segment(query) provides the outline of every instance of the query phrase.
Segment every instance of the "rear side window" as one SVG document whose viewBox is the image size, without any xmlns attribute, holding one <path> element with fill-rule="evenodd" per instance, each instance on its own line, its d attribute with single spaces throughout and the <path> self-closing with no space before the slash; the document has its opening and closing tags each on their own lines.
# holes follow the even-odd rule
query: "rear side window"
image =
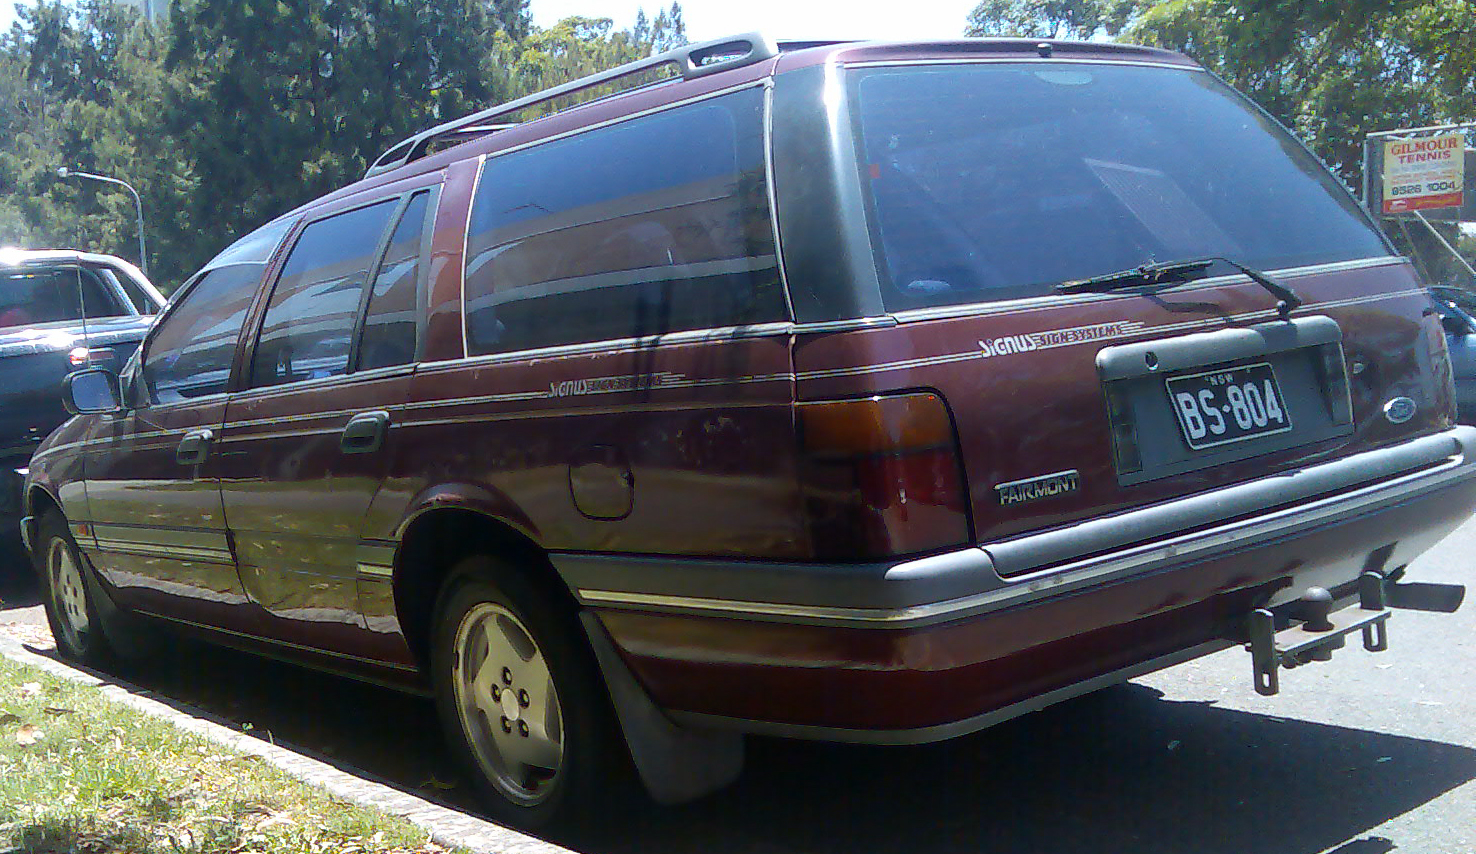
<svg viewBox="0 0 1476 854">
<path fill-rule="evenodd" d="M 372 286 L 358 356 L 358 370 L 365 370 L 408 364 L 415 355 L 421 254 L 427 230 L 431 193 L 425 190 L 412 196 L 398 222 Z"/>
<path fill-rule="evenodd" d="M 11 270 L 0 275 L 0 327 L 79 321 L 84 317 L 95 318 L 128 315 L 128 311 L 119 304 L 112 291 L 90 270 L 72 267 Z"/>
<path fill-rule="evenodd" d="M 157 313 L 160 307 L 152 296 L 144 290 L 140 283 L 131 276 L 124 274 L 112 269 L 100 268 L 96 272 L 116 285 L 125 293 L 134 308 L 139 315 L 151 315 Z"/>
<path fill-rule="evenodd" d="M 1351 197 L 1317 161 L 1264 114 L 1206 73 L 1184 69 L 1033 63 L 863 69 L 851 73 L 864 185 L 868 192 L 886 305 L 890 310 L 1050 294 L 1054 283 L 1097 276 L 1150 262 L 1223 256 L 1258 269 L 1274 269 L 1384 256 L 1389 251 Z"/>
<path fill-rule="evenodd" d="M 469 227 L 465 295 L 469 352 L 481 354 L 780 320 L 788 314 L 778 275 L 766 187 L 761 91 L 753 88 L 488 159 L 482 171 Z"/>
<path fill-rule="evenodd" d="M 303 380 L 336 376 L 347 373 L 352 340 L 365 285 L 388 221 L 398 205 L 394 199 L 313 222 L 304 228 L 284 263 L 270 300 L 252 360 L 250 386 L 265 387 Z"/>
<path fill-rule="evenodd" d="M 239 335 L 247 309 L 264 272 L 264 264 L 233 264 L 211 270 L 189 288 L 160 321 L 150 337 L 142 363 L 142 373 L 152 403 L 163 404 L 225 392 Z"/>
</svg>

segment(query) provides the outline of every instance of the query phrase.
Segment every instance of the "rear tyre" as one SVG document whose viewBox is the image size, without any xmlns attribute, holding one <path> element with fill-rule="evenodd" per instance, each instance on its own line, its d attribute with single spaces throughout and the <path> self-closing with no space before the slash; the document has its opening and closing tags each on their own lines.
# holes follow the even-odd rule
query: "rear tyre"
<svg viewBox="0 0 1476 854">
<path fill-rule="evenodd" d="M 94 666 L 105 664 L 111 660 L 111 649 L 104 634 L 99 611 L 86 575 L 88 569 L 70 534 L 64 518 L 58 512 L 50 512 L 42 517 L 37 528 L 37 547 L 34 553 L 41 582 L 46 614 L 58 651 L 64 658 Z"/>
<path fill-rule="evenodd" d="M 484 555 L 464 560 L 453 572 L 439 595 L 432 656 L 438 708 L 446 734 L 494 818 L 509 825 L 529 829 L 552 823 L 589 825 L 607 822 L 633 780 L 628 757 L 595 661 L 571 607 L 516 568 Z"/>
</svg>

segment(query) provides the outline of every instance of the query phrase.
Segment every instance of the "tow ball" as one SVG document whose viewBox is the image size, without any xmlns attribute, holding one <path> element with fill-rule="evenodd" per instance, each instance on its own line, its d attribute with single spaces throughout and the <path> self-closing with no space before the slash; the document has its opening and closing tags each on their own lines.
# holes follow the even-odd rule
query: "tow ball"
<svg viewBox="0 0 1476 854">
<path fill-rule="evenodd" d="M 1335 651 L 1345 646 L 1347 636 L 1355 632 L 1361 633 L 1363 646 L 1368 652 L 1382 652 L 1388 648 L 1387 622 L 1394 608 L 1450 613 L 1458 609 L 1464 598 L 1465 588 L 1459 585 L 1421 583 L 1399 584 L 1377 572 L 1367 571 L 1358 580 L 1358 607 L 1335 612 L 1335 597 L 1322 587 L 1309 587 L 1300 599 L 1283 609 L 1281 620 L 1299 623 L 1277 632 L 1278 615 L 1267 609 L 1256 609 L 1250 616 L 1248 625 L 1255 689 L 1260 695 L 1271 696 L 1279 692 L 1279 668 L 1289 669 L 1313 662 L 1330 660 Z"/>
</svg>

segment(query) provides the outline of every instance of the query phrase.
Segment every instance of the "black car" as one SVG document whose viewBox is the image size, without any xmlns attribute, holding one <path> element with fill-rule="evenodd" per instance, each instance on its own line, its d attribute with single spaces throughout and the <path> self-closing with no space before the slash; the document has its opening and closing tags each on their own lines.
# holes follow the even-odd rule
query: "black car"
<svg viewBox="0 0 1476 854">
<path fill-rule="evenodd" d="M 0 541 L 11 542 L 18 538 L 21 486 L 34 447 L 67 418 L 60 397 L 61 380 L 71 371 L 87 365 L 119 369 L 136 347 L 166 299 L 134 265 L 117 257 L 66 250 L 26 250 L 0 249 Z"/>
</svg>

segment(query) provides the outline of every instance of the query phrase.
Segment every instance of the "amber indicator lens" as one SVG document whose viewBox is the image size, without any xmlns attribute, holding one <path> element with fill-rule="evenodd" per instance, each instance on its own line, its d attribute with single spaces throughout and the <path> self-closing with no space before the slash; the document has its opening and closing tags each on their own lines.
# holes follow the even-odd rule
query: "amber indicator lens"
<svg viewBox="0 0 1476 854">
<path fill-rule="evenodd" d="M 843 560 L 870 560 L 919 553 L 962 544 L 968 540 L 968 517 L 956 436 L 946 404 L 937 393 L 913 393 L 860 399 L 802 403 L 797 407 L 804 454 L 801 470 L 812 546 L 816 557 Z"/>
<path fill-rule="evenodd" d="M 812 453 L 863 454 L 886 453 L 950 446 L 954 443 L 954 432 L 947 410 L 940 396 L 924 393 L 900 396 L 800 404 L 799 408 L 806 450 Z"/>
</svg>

